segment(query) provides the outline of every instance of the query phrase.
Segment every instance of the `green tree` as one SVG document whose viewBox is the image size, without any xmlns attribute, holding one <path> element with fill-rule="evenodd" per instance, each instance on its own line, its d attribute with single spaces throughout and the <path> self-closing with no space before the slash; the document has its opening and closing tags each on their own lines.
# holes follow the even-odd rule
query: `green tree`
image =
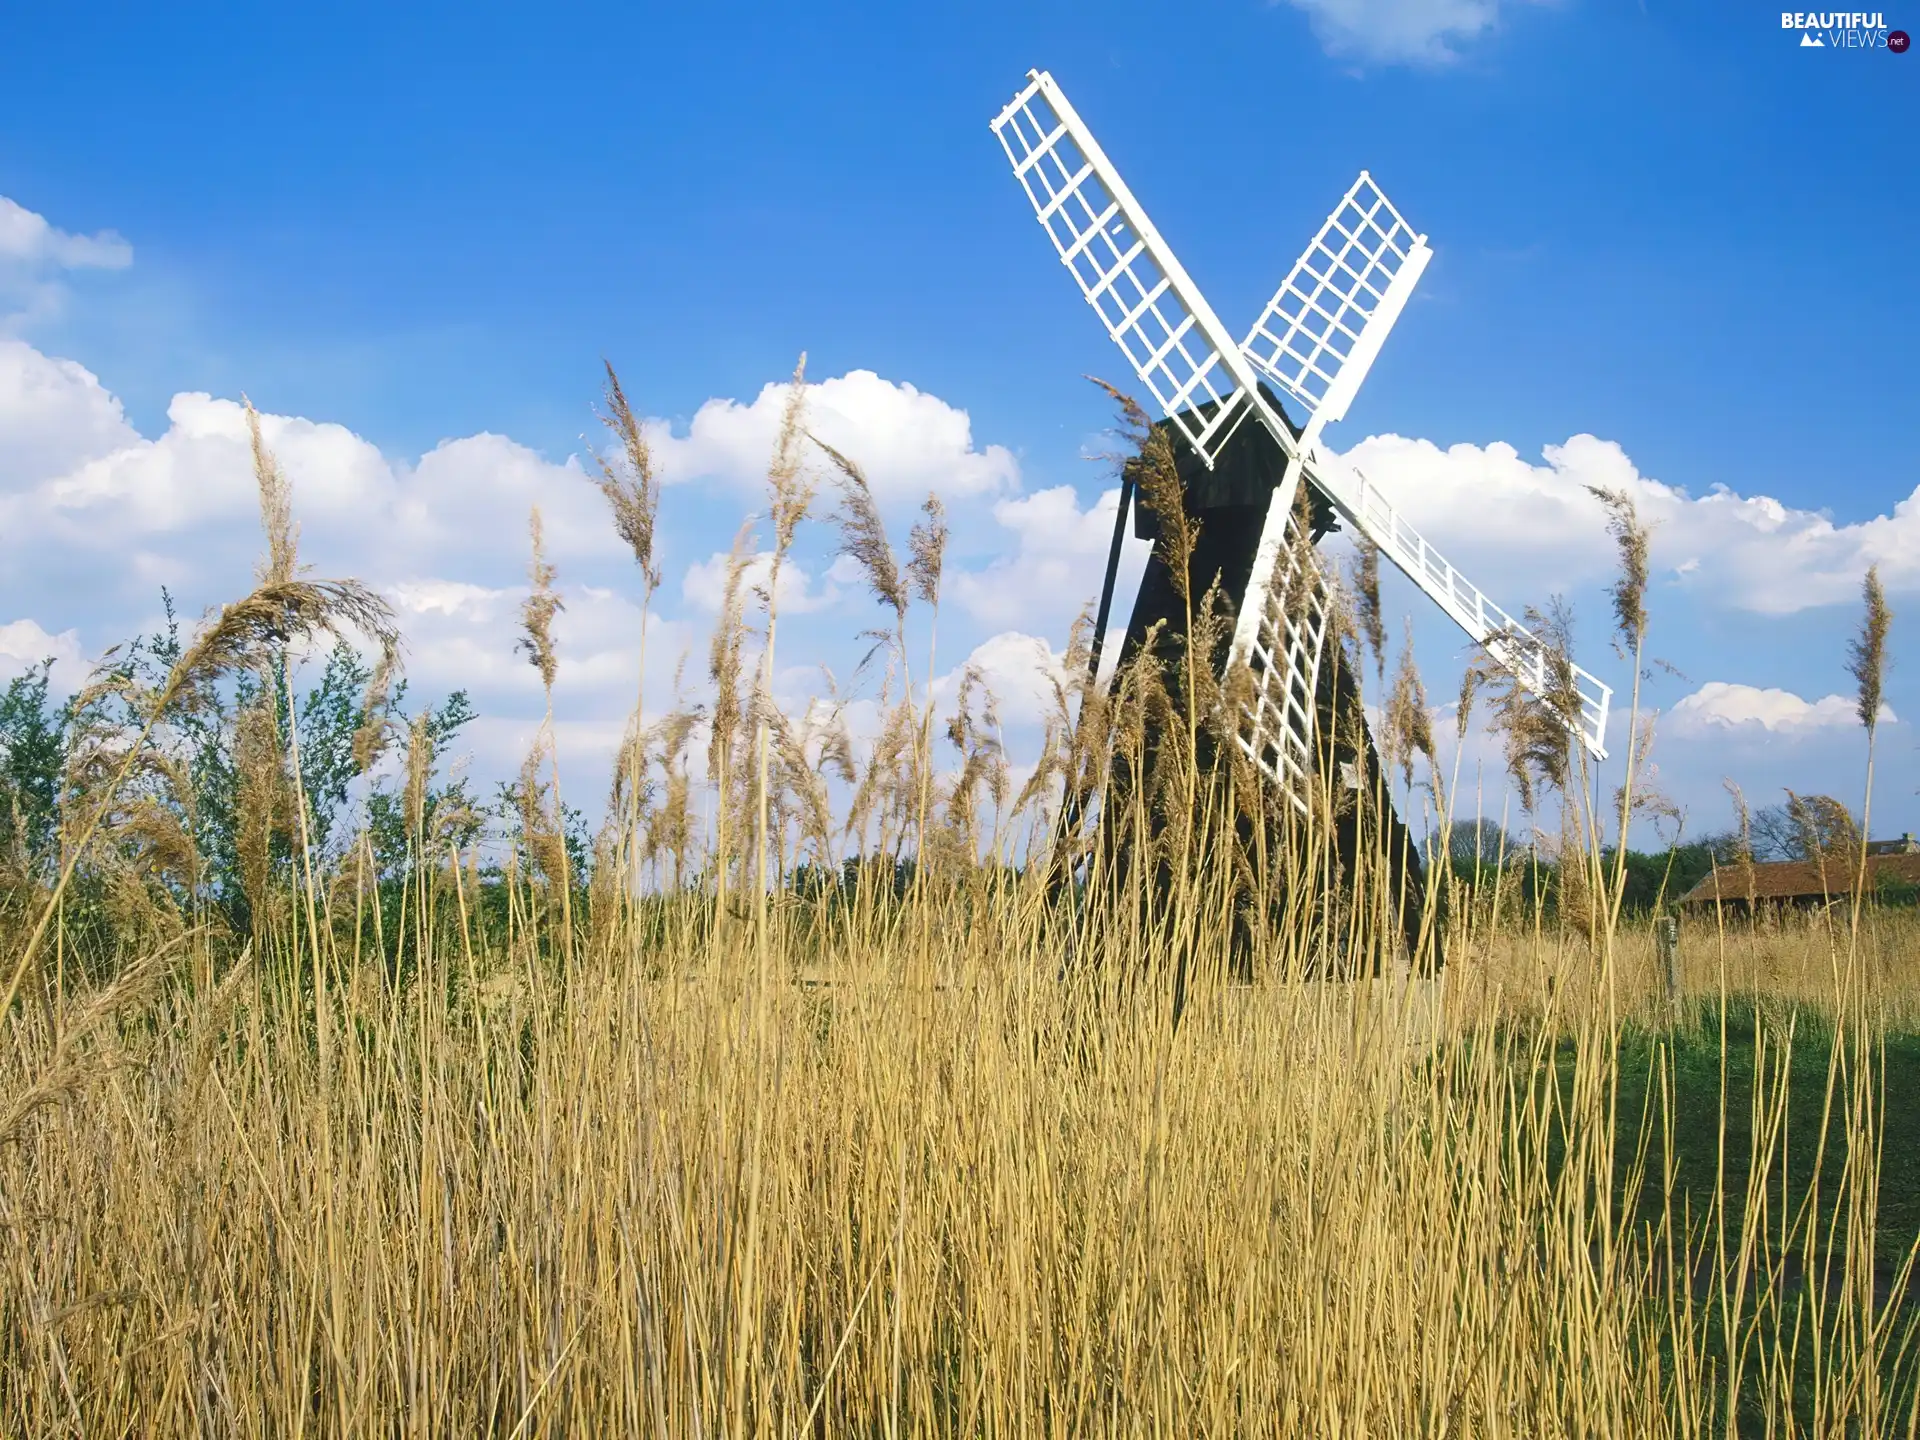
<svg viewBox="0 0 1920 1440">
<path fill-rule="evenodd" d="M 50 702 L 50 659 L 13 678 L 0 693 L 0 866 L 11 864 L 28 873 L 43 867 L 52 857 L 57 833 L 60 779 L 65 755 L 68 709 Z"/>
</svg>

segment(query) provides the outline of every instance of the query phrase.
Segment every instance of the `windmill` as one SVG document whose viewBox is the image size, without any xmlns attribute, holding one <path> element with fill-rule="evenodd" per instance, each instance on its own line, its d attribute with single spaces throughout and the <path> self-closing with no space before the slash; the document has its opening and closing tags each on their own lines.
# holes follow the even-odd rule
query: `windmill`
<svg viewBox="0 0 1920 1440">
<path fill-rule="evenodd" d="M 1345 414 L 1432 255 L 1424 235 L 1414 232 L 1365 170 L 1342 198 L 1241 342 L 1226 330 L 1051 75 L 1030 70 L 1027 84 L 990 124 L 1060 259 L 1162 413 L 1190 502 L 1238 502 L 1234 519 L 1211 556 L 1236 615 L 1226 665 L 1244 665 L 1253 682 L 1233 723 L 1234 741 L 1258 769 L 1302 810 L 1325 747 L 1316 748 L 1330 668 L 1344 663 L 1329 639 L 1330 582 L 1313 546 L 1337 520 L 1378 548 L 1528 692 L 1547 701 L 1594 758 L 1602 758 L 1611 689 L 1488 598 L 1399 515 L 1385 494 L 1320 442 L 1324 428 Z M 1128 634 L 1136 645 L 1153 602 L 1153 562 Z M 1098 629 L 1103 631 L 1126 510 L 1124 490 Z M 1283 406 L 1289 400 L 1304 418 L 1295 426 Z"/>
</svg>

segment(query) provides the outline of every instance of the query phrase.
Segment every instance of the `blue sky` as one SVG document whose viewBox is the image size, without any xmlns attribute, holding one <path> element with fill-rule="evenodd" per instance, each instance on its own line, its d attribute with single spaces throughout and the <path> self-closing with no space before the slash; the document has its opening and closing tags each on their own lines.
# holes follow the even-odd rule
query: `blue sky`
<svg viewBox="0 0 1920 1440">
<path fill-rule="evenodd" d="M 226 436 L 242 390 L 280 426 L 316 565 L 354 568 L 403 595 L 421 689 L 471 679 L 489 716 L 475 763 L 504 766 L 534 710 L 509 623 L 525 547 L 511 518 L 536 498 L 554 515 L 563 582 L 577 585 L 561 715 L 584 756 L 609 747 L 631 692 L 632 588 L 569 461 L 589 428 L 601 355 L 618 362 L 637 405 L 670 426 L 664 635 L 699 651 L 701 578 L 755 498 L 756 398 L 806 350 L 833 436 L 867 461 L 900 532 L 927 487 L 946 494 L 958 540 L 941 667 L 1062 643 L 1073 610 L 1099 583 L 1104 405 L 1081 375 L 1127 376 L 1041 237 L 986 125 L 1033 65 L 1053 70 L 1231 330 L 1243 329 L 1356 171 L 1367 166 L 1435 248 L 1435 261 L 1333 445 L 1351 448 L 1469 575 L 1512 609 L 1564 590 L 1582 614 L 1588 666 L 1624 682 L 1602 639 L 1606 546 L 1582 483 L 1625 479 L 1656 522 L 1655 649 L 1683 673 L 1656 679 L 1662 781 L 1707 825 L 1721 823 L 1723 773 L 1767 801 L 1782 787 L 1856 789 L 1860 733 L 1834 707 L 1862 569 L 1877 560 L 1900 613 L 1920 588 L 1920 479 L 1912 430 L 1919 384 L 1919 58 L 1804 48 L 1761 6 L 1516 0 L 1210 0 L 1178 7 L 330 7 L 326 18 L 195 6 L 11 10 L 0 20 L 0 190 L 18 214 L 0 233 L 0 324 L 15 375 L 0 379 L 0 667 L 56 642 L 71 668 L 150 615 L 162 579 L 195 611 L 246 582 L 247 497 Z M 841 663 L 867 602 L 830 575 L 832 539 L 810 538 L 796 655 Z M 1897 622 L 1880 808 L 1888 826 L 1920 828 L 1910 714 L 1920 710 Z M 1460 646 L 1407 587 L 1392 589 L 1440 695 L 1450 693 Z"/>
</svg>

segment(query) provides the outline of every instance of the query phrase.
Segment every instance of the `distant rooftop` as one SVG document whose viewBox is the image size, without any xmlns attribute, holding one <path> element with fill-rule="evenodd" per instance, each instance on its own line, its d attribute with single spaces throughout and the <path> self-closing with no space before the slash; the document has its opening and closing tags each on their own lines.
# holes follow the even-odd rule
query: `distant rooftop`
<svg viewBox="0 0 1920 1440">
<path fill-rule="evenodd" d="M 1906 832 L 1898 840 L 1869 841 L 1867 847 L 1868 855 L 1920 854 L 1920 843 L 1911 832 Z"/>
<path fill-rule="evenodd" d="M 1723 865 L 1680 898 L 1679 904 L 1743 903 L 1760 900 L 1815 900 L 1851 894 L 1859 871 L 1859 861 L 1830 857 L 1823 862 L 1793 861 L 1744 864 L 1736 862 Z M 1920 887 L 1920 846 L 1910 834 L 1896 841 L 1869 842 L 1866 863 L 1867 885 L 1870 891 L 1884 880 Z"/>
</svg>

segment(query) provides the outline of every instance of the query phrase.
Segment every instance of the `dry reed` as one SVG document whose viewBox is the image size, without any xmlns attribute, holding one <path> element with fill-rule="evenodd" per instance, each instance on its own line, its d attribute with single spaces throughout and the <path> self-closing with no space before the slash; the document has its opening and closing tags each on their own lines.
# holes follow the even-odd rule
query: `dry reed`
<svg viewBox="0 0 1920 1440">
<path fill-rule="evenodd" d="M 747 530 L 735 547 L 710 660 L 714 699 L 629 731 L 630 784 L 659 764 L 660 803 L 630 806 L 613 850 L 658 868 L 621 925 L 575 924 L 557 799 L 536 745 L 518 788 L 524 853 L 491 877 L 427 827 L 428 733 L 413 727 L 403 801 L 413 850 L 408 973 L 390 975 L 381 884 L 356 846 L 334 874 L 283 872 L 277 902 L 308 918 L 240 945 L 198 928 L 139 954 L 104 989 L 13 1008 L 55 909 L 35 922 L 6 999 L 15 1042 L 0 1059 L 0 1412 L 20 1434 L 1501 1434 L 1914 1433 L 1912 1332 L 1868 1219 L 1887 1118 L 1876 1106 L 1874 1038 L 1920 1023 L 1912 918 L 1869 909 L 1850 931 L 1827 918 L 1709 927 L 1689 947 L 1683 981 L 1693 1011 L 1756 994 L 1766 1026 L 1745 1138 L 1761 1180 L 1739 1195 L 1717 1181 L 1704 1217 L 1674 1198 L 1648 1211 L 1615 1192 L 1621 1174 L 1677 1197 L 1671 1059 L 1653 1066 L 1647 1127 L 1622 1143 L 1613 1122 L 1629 1028 L 1666 1023 L 1650 939 L 1595 900 L 1576 918 L 1517 897 L 1514 867 L 1446 908 L 1446 993 L 1396 982 L 1296 983 L 1335 943 L 1390 954 L 1376 869 L 1339 876 L 1311 828 L 1223 865 L 1223 828 L 1256 802 L 1230 764 L 1202 781 L 1196 755 L 1232 713 L 1236 691 L 1206 662 L 1224 635 L 1217 594 L 1190 597 L 1193 637 L 1181 666 L 1123 672 L 1110 694 L 1061 681 L 1037 782 L 1012 792 L 992 696 L 966 671 L 947 732 L 956 766 L 937 776 L 904 666 L 908 604 L 937 605 L 944 520 L 930 504 L 902 574 L 858 464 L 839 454 L 842 540 L 897 623 L 887 642 L 903 693 L 860 765 L 834 709 L 783 716 L 768 693 L 779 564 L 806 512 L 796 397 L 771 474 L 776 548 L 759 676 L 745 676 Z M 359 622 L 392 654 L 391 624 L 366 591 L 294 581 L 290 512 L 263 486 L 264 584 L 213 624 L 142 711 L 153 715 L 314 629 Z M 1799 1027 L 1831 1014 L 1846 1072 L 1829 1085 L 1821 1132 L 1845 1151 L 1845 1207 L 1787 1213 L 1764 1185 L 1786 1127 L 1785 1059 Z M 1471 672 L 1458 703 L 1462 737 L 1481 686 L 1522 739 L 1511 753 L 1533 790 L 1570 804 L 1562 693 L 1527 702 L 1489 667 Z M 86 754 L 74 848 L 116 817 L 148 735 L 100 731 Z M 1066 787 L 1120 811 L 1073 837 L 1067 893 L 1007 837 L 1046 836 Z M 1249 880 L 1298 901 L 1261 919 L 1251 981 L 1230 984 L 1229 915 Z M 1395 764 L 1435 749 L 1409 645 L 1388 706 Z M 536 523 L 525 650 L 551 693 L 557 606 Z M 607 497 L 650 587 L 652 501 Z M 1110 835 L 1153 838 L 1155 866 L 1114 889 Z M 686 752 L 709 724 L 712 820 L 701 824 Z M 289 787 L 262 815 L 305 814 L 292 748 L 259 759 Z M 1567 822 L 1562 874 L 1592 875 L 1593 817 Z M 749 951 L 726 922 L 729 887 L 752 890 L 758 943 Z M 384 677 L 362 707 L 367 755 L 386 730 Z M 1834 1268 L 1796 1291 L 1781 1280 L 1789 1256 Z M 1182 545 L 1166 475 L 1141 482 Z M 609 369 L 616 432 L 641 435 Z M 819 893 L 799 887 L 802 860 L 833 878 Z M 1085 669 L 1084 627 L 1075 628 L 1068 675 Z M 849 787 L 837 814 L 821 773 Z"/>
</svg>

